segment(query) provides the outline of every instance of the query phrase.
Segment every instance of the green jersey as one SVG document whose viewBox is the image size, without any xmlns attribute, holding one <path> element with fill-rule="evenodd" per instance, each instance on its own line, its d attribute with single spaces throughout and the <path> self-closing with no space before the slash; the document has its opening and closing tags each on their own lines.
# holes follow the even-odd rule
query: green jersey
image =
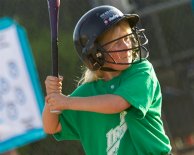
<svg viewBox="0 0 194 155">
<path fill-rule="evenodd" d="M 130 108 L 120 113 L 114 114 L 105 114 L 90 112 L 65 110 L 59 117 L 62 127 L 62 131 L 54 135 L 57 140 L 80 140 L 87 155 L 165 155 L 169 153 L 171 149 L 170 142 L 164 131 L 161 119 L 161 105 L 162 99 L 160 86 L 152 66 L 147 59 L 140 63 L 134 64 L 124 71 L 118 76 L 108 81 L 100 80 L 83 84 L 76 89 L 71 95 L 72 96 L 85 97 L 106 94 L 112 94 L 121 96 L 131 105 Z"/>
</svg>

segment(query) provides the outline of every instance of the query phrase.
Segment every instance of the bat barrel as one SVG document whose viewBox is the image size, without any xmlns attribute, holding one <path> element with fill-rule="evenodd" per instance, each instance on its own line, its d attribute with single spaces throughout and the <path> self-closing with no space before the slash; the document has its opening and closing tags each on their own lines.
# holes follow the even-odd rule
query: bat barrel
<svg viewBox="0 0 194 155">
<path fill-rule="evenodd" d="M 48 7 L 50 20 L 51 36 L 51 48 L 52 64 L 52 68 L 51 66 L 52 70 L 51 71 L 53 76 L 59 77 L 58 76 L 58 26 L 59 12 L 60 0 L 48 0 Z"/>
</svg>

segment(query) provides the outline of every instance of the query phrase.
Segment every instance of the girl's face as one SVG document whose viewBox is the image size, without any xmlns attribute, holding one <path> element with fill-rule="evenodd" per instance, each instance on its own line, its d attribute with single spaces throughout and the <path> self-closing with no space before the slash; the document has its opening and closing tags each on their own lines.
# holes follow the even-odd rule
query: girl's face
<svg viewBox="0 0 194 155">
<path fill-rule="evenodd" d="M 128 50 L 131 48 L 132 48 L 131 38 L 132 36 L 126 34 L 131 34 L 132 32 L 127 21 L 122 21 L 118 24 L 116 25 L 104 34 L 101 38 L 101 45 L 106 44 L 105 46 L 102 47 L 108 52 L 106 53 L 105 54 L 105 60 L 108 62 L 112 62 L 115 64 L 109 63 L 105 63 L 104 67 L 108 67 L 116 70 L 121 71 L 129 67 L 131 65 L 126 63 L 132 63 L 132 50 Z M 115 51 L 120 51 L 123 50 L 122 52 L 112 52 Z M 114 39 L 115 41 L 111 42 Z M 109 43 L 108 42 L 110 42 L 112 43 Z M 125 36 L 126 35 L 128 36 Z M 126 37 L 123 37 L 124 36 Z M 118 39 L 119 38 L 121 39 Z"/>
</svg>

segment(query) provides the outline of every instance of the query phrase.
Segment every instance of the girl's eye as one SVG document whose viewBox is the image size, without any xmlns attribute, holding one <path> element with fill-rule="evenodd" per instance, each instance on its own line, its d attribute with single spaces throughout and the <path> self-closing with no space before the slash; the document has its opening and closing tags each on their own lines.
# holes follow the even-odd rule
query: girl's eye
<svg viewBox="0 0 194 155">
<path fill-rule="evenodd" d="M 125 37 L 124 38 L 125 43 L 126 41 L 130 41 L 130 37 L 129 36 L 127 36 Z"/>
</svg>

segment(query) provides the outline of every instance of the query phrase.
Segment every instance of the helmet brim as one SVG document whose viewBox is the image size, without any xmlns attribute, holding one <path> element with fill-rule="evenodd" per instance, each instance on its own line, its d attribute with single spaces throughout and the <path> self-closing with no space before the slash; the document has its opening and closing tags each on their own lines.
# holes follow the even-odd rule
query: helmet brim
<svg viewBox="0 0 194 155">
<path fill-rule="evenodd" d="M 139 16 L 136 14 L 124 14 L 123 19 L 127 19 L 131 28 L 135 27 L 139 20 Z"/>
</svg>

